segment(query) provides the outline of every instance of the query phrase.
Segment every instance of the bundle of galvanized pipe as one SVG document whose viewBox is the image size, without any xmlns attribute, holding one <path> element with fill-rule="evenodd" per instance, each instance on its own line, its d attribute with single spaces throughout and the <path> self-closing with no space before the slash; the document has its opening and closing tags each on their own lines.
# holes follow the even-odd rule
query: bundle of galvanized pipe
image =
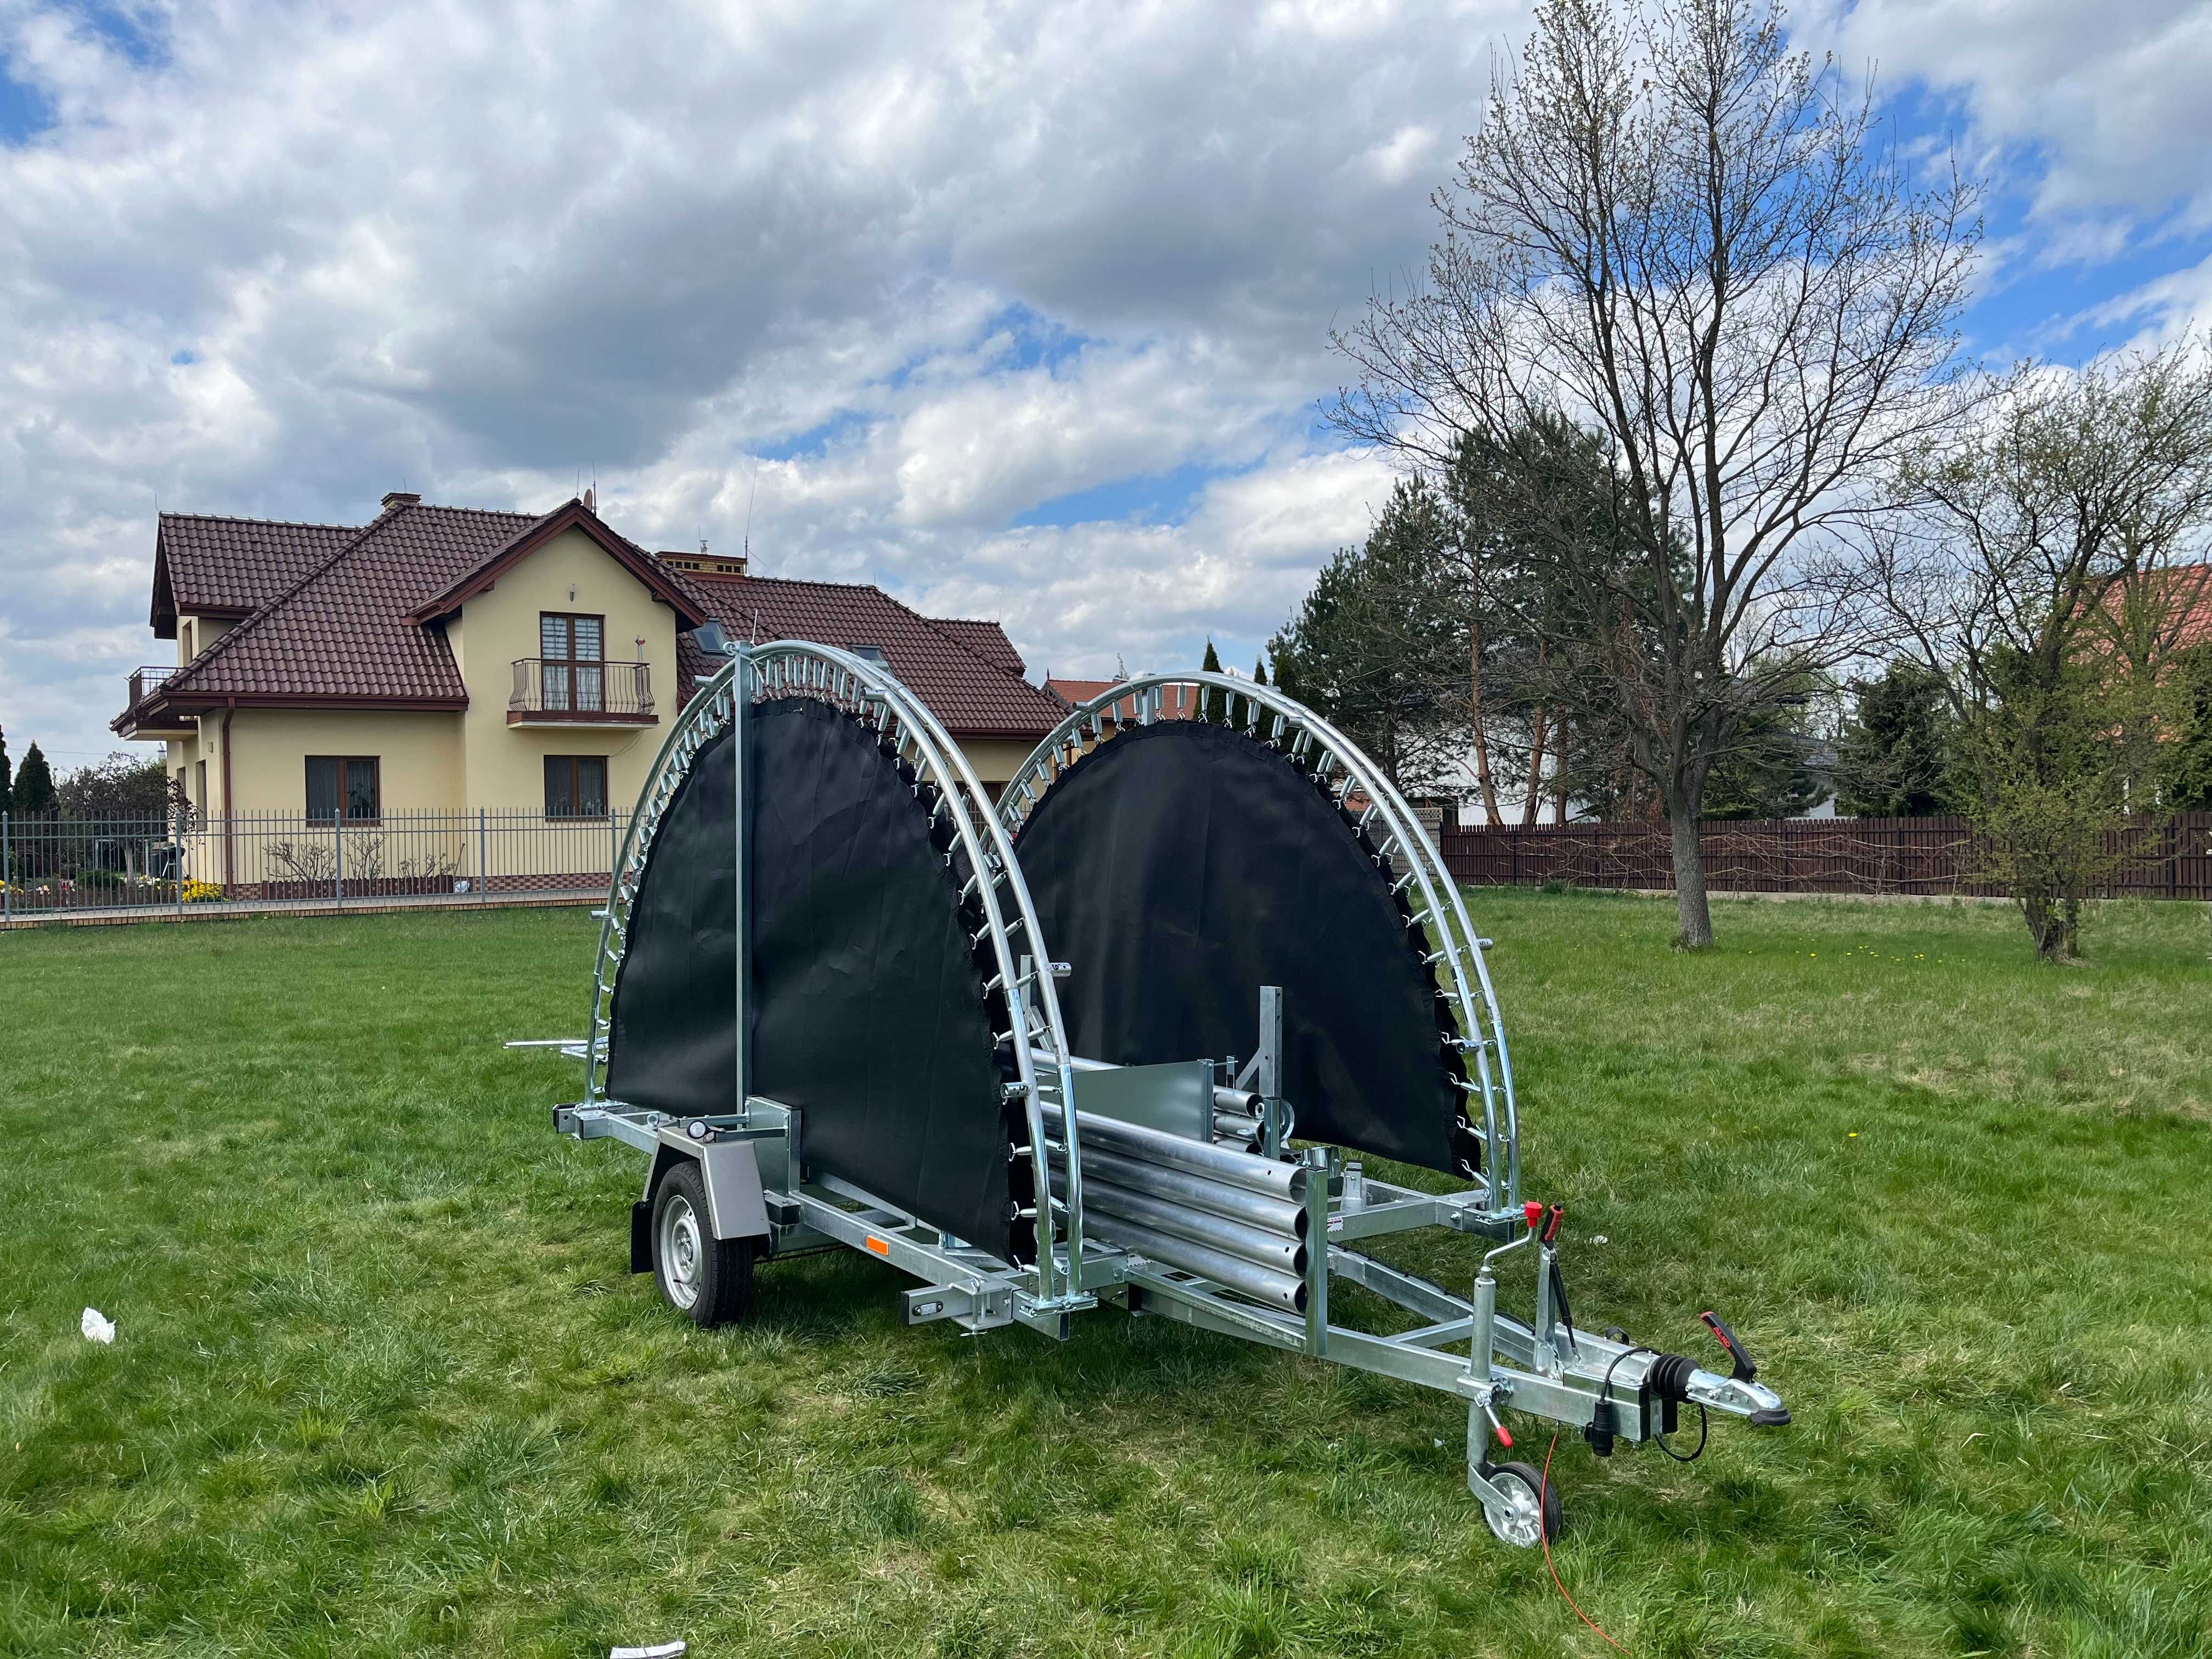
<svg viewBox="0 0 2212 1659">
<path fill-rule="evenodd" d="M 1192 1273 L 1269 1304 L 1303 1314 L 1306 1299 L 1307 1239 L 1306 1168 L 1269 1160 L 1224 1145 L 1202 1142 L 1088 1113 L 1077 1113 L 1081 1148 L 1083 1225 L 1087 1235 L 1168 1267 Z M 1064 1154 L 1053 1155 L 1052 1193 L 1064 1200 L 1066 1194 Z M 1059 1109 L 1048 1106 L 1047 1127 L 1063 1133 Z"/>
</svg>

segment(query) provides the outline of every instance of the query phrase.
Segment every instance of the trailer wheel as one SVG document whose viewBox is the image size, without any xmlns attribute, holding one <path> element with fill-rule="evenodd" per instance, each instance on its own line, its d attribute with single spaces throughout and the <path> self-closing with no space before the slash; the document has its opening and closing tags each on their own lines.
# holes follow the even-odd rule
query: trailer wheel
<svg viewBox="0 0 2212 1659">
<path fill-rule="evenodd" d="M 696 1164 L 686 1159 L 667 1172 L 655 1193 L 652 1232 L 654 1272 L 663 1298 L 702 1328 L 712 1328 L 744 1318 L 750 1311 L 756 1241 L 747 1238 L 720 1241 L 714 1237 L 701 1173 Z"/>
<path fill-rule="evenodd" d="M 1558 1537 L 1563 1516 L 1557 1486 L 1547 1481 L 1538 1469 L 1524 1462 L 1513 1462 L 1493 1467 L 1487 1479 L 1507 1497 L 1508 1505 L 1500 1508 L 1486 1503 L 1483 1516 L 1492 1533 L 1503 1542 L 1527 1549 Z"/>
</svg>

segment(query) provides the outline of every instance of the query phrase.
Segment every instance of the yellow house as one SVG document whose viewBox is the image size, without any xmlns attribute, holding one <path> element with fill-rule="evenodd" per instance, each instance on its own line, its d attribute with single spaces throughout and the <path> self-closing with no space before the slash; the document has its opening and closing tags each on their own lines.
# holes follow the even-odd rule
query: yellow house
<svg viewBox="0 0 2212 1659">
<path fill-rule="evenodd" d="M 1002 783 L 1063 709 L 1024 678 L 1024 664 L 995 623 L 925 618 L 871 586 L 753 578 L 741 559 L 646 551 L 605 525 L 585 498 L 538 515 L 431 506 L 395 492 L 368 526 L 331 526 L 163 514 L 157 533 L 150 622 L 156 637 L 177 641 L 177 664 L 138 670 L 116 732 L 166 745 L 167 770 L 203 823 L 190 862 L 195 875 L 230 886 L 312 874 L 313 826 L 329 825 L 340 861 L 350 833 L 356 854 L 432 884 L 470 870 L 469 824 L 532 818 L 538 836 L 520 878 L 605 872 L 610 823 L 631 805 L 670 721 L 709 665 L 691 635 L 711 620 L 738 638 L 810 637 L 883 659 L 935 711 L 988 783 Z"/>
</svg>

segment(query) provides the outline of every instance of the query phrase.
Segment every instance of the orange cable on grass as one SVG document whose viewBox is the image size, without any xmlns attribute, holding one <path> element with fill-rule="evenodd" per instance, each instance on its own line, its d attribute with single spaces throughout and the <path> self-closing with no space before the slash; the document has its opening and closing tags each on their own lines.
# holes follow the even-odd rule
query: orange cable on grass
<svg viewBox="0 0 2212 1659">
<path fill-rule="evenodd" d="M 1548 1487 L 1549 1471 L 1559 1434 L 1555 1429 L 1547 1449 L 1538 1495 L 1539 1531 L 1547 1569 L 1559 1594 L 1576 1616 L 1617 1652 L 1626 1656 L 1628 1651 L 1584 1613 L 1568 1593 L 1553 1562 L 1547 1532 L 1542 1523 L 1542 1498 Z"/>
</svg>

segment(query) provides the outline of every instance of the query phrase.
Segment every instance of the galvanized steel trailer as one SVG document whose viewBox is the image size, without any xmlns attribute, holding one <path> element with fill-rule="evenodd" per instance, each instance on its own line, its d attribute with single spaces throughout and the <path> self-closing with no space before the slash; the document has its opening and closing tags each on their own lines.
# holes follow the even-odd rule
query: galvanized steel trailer
<svg viewBox="0 0 2212 1659">
<path fill-rule="evenodd" d="M 585 1063 L 585 1098 L 553 1112 L 561 1133 L 623 1141 L 650 1158 L 631 1228 L 631 1269 L 653 1272 L 669 1304 L 708 1327 L 745 1316 L 757 1261 L 836 1243 L 878 1257 L 920 1282 L 902 1297 L 905 1323 L 950 1321 L 971 1334 L 1016 1323 L 1065 1340 L 1077 1316 L 1109 1304 L 1432 1388 L 1468 1404 L 1468 1483 L 1499 1539 L 1530 1547 L 1557 1531 L 1558 1493 L 1531 1464 L 1492 1458 L 1514 1444 L 1504 1413 L 1580 1430 L 1597 1455 L 1670 1434 L 1685 1404 L 1710 1413 L 1781 1425 L 1790 1414 L 1724 1322 L 1703 1314 L 1726 1357 L 1726 1373 L 1572 1322 L 1559 1262 L 1560 1208 L 1522 1200 L 1514 1079 L 1481 939 L 1415 812 L 1377 768 L 1328 722 L 1270 689 L 1208 673 L 1153 675 L 1117 685 L 1048 735 L 994 803 L 935 718 L 883 665 L 809 641 L 735 647 L 677 720 L 643 789 L 605 910 L 586 1038 L 558 1045 Z M 1361 1242 L 1431 1225 L 1482 1241 L 1465 1296 L 1376 1259 Z M 1393 1334 L 1356 1329 L 1331 1317 L 1331 1283 L 1361 1285 L 1418 1322 Z M 1496 1263 L 1516 1250 L 1535 1259 L 1530 1318 L 1500 1312 Z M 1437 1194 L 1368 1172 L 1368 1156 L 1426 1164 L 1470 1183 Z M 1124 1063 L 1079 1054 L 1084 1035 Z"/>
</svg>

